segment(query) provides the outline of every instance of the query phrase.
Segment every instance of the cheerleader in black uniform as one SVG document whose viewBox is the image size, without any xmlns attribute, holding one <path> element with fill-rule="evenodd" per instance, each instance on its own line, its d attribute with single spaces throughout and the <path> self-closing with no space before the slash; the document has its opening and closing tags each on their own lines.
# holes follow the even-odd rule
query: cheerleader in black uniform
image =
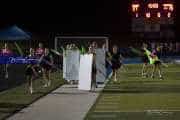
<svg viewBox="0 0 180 120">
<path fill-rule="evenodd" d="M 32 82 L 35 78 L 37 75 L 36 69 L 34 68 L 36 68 L 36 64 L 32 63 L 28 64 L 25 71 L 26 77 L 28 81 L 28 85 L 29 91 L 32 95 L 33 92 L 33 86 Z M 35 57 L 35 52 L 33 48 L 30 48 L 30 53 L 28 57 L 28 59 L 31 58 L 29 59 L 34 59 Z"/>
<path fill-rule="evenodd" d="M 40 59 L 40 66 L 42 67 L 43 73 L 43 77 L 45 81 L 45 83 L 44 87 L 47 87 L 51 85 L 50 73 L 53 65 L 53 60 L 52 56 L 49 52 L 49 49 L 47 48 L 45 48 L 44 56 L 43 54 L 42 57 Z"/>
<path fill-rule="evenodd" d="M 116 83 L 117 79 L 117 72 L 119 68 L 120 68 L 122 64 L 121 61 L 121 56 L 119 52 L 118 51 L 118 47 L 117 46 L 113 46 L 112 55 L 111 61 L 112 65 L 113 73 L 114 80 Z"/>
</svg>

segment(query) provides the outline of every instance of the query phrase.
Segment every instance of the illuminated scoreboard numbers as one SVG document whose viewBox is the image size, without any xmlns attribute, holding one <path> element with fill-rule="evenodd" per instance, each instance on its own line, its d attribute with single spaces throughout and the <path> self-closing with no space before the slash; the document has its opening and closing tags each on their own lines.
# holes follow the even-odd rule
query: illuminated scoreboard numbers
<svg viewBox="0 0 180 120">
<path fill-rule="evenodd" d="M 132 11 L 134 12 L 138 12 L 138 11 L 140 7 L 140 5 L 138 4 L 132 4 Z"/>
<path fill-rule="evenodd" d="M 163 10 L 167 10 L 173 12 L 174 10 L 174 5 L 170 3 L 168 4 L 163 4 Z"/>
<path fill-rule="evenodd" d="M 167 14 L 168 19 L 169 18 L 171 17 L 171 13 L 169 11 Z"/>
<path fill-rule="evenodd" d="M 170 26 L 174 25 L 174 16 L 175 12 L 174 4 L 173 0 L 172 1 L 172 2 L 163 1 L 157 0 L 159 1 L 149 0 L 144 0 L 146 1 L 140 0 L 133 0 L 133 1 L 130 7 L 131 7 L 132 21 L 132 32 L 138 33 L 150 33 L 149 35 L 154 34 L 152 33 L 157 33 L 157 34 L 153 36 L 158 38 L 159 33 L 162 31 L 167 31 L 167 30 L 171 31 L 171 27 Z M 166 28 L 162 27 L 164 26 L 168 26 Z M 145 34 L 143 35 L 146 36 Z M 164 34 L 163 35 L 164 37 Z"/>
<path fill-rule="evenodd" d="M 174 5 L 169 3 L 167 4 L 168 3 L 164 4 L 163 5 L 163 9 L 166 13 L 167 17 L 170 18 L 172 17 L 172 14 L 174 10 Z"/>
<path fill-rule="evenodd" d="M 131 8 L 133 12 L 135 18 L 138 18 L 139 16 L 139 14 L 140 4 L 132 4 Z"/>
<path fill-rule="evenodd" d="M 132 3 L 131 8 L 133 16 L 133 17 L 137 18 L 141 17 L 150 18 L 155 17 L 159 18 L 164 17 L 170 18 L 173 17 L 174 8 L 174 4 L 172 3 L 164 3 L 152 2 L 146 3 L 147 1 L 145 3 L 141 3 L 136 1 L 135 3 Z"/>
<path fill-rule="evenodd" d="M 151 13 L 149 12 L 148 12 L 144 15 L 146 15 L 146 18 L 150 18 L 151 17 Z"/>
<path fill-rule="evenodd" d="M 149 3 L 148 6 L 149 9 L 158 9 L 159 8 L 159 4 L 157 3 Z"/>
</svg>

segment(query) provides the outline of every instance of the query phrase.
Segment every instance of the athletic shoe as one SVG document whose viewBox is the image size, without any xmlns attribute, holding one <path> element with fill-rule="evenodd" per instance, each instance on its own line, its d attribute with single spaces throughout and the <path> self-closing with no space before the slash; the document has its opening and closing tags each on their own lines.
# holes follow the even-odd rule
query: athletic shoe
<svg viewBox="0 0 180 120">
<path fill-rule="evenodd" d="M 161 76 L 160 79 L 161 80 L 165 79 Z"/>
<path fill-rule="evenodd" d="M 117 82 L 117 78 L 116 79 L 115 77 L 114 82 Z"/>
<path fill-rule="evenodd" d="M 73 85 L 75 83 L 71 80 L 70 79 L 70 84 Z"/>
<path fill-rule="evenodd" d="M 30 94 L 33 94 L 33 89 L 34 88 L 30 87 Z"/>
<path fill-rule="evenodd" d="M 6 72 L 5 76 L 5 79 L 8 79 L 8 74 Z"/>
<path fill-rule="evenodd" d="M 154 79 L 154 75 L 153 75 L 150 77 Z"/>
<path fill-rule="evenodd" d="M 146 74 L 141 76 L 143 77 L 141 78 L 147 78 L 149 76 Z"/>
<path fill-rule="evenodd" d="M 46 87 L 45 88 L 49 86 L 46 84 L 42 87 Z"/>
<path fill-rule="evenodd" d="M 51 81 L 48 81 L 48 82 L 47 86 L 51 86 Z"/>
</svg>

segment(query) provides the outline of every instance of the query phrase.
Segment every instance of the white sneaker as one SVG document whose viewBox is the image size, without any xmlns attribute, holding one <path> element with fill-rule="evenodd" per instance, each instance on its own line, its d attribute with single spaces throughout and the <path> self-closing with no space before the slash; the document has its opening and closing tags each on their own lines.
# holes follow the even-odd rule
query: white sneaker
<svg viewBox="0 0 180 120">
<path fill-rule="evenodd" d="M 49 81 L 47 85 L 50 86 L 51 86 L 51 81 Z"/>
<path fill-rule="evenodd" d="M 8 79 L 8 73 L 5 74 L 5 79 Z"/>
<path fill-rule="evenodd" d="M 163 80 L 164 79 L 161 75 L 160 78 L 160 80 Z"/>
<path fill-rule="evenodd" d="M 141 76 L 144 78 L 148 78 L 148 74 L 143 75 L 145 76 Z"/>
<path fill-rule="evenodd" d="M 33 94 L 33 88 L 31 86 L 30 90 L 30 94 Z"/>
<path fill-rule="evenodd" d="M 73 81 L 71 79 L 70 84 L 73 85 Z"/>
<path fill-rule="evenodd" d="M 46 84 L 42 87 L 46 87 L 45 88 L 49 86 Z"/>
<path fill-rule="evenodd" d="M 153 75 L 150 77 L 154 79 L 154 75 Z"/>
</svg>

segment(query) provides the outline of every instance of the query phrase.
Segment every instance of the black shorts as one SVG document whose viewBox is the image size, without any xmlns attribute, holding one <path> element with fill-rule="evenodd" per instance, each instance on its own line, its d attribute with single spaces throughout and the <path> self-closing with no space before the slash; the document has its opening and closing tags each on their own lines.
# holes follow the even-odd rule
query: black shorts
<svg viewBox="0 0 180 120">
<path fill-rule="evenodd" d="M 27 67 L 29 68 L 26 68 L 25 73 L 26 76 L 32 76 L 34 73 L 32 68 L 31 67 Z"/>
<path fill-rule="evenodd" d="M 118 62 L 113 62 L 112 65 L 112 69 L 115 70 L 119 69 L 121 67 L 122 63 Z"/>
<path fill-rule="evenodd" d="M 156 65 L 160 65 L 161 63 L 161 61 L 155 61 L 154 64 Z"/>
<path fill-rule="evenodd" d="M 40 66 L 44 69 L 48 71 L 53 67 L 47 63 L 43 61 L 40 63 Z"/>
<path fill-rule="evenodd" d="M 47 64 L 42 64 L 42 66 L 41 64 L 42 68 L 48 71 L 52 69 L 52 66 Z"/>
<path fill-rule="evenodd" d="M 142 56 L 142 62 L 145 63 L 149 63 L 149 60 L 147 56 Z"/>
</svg>

